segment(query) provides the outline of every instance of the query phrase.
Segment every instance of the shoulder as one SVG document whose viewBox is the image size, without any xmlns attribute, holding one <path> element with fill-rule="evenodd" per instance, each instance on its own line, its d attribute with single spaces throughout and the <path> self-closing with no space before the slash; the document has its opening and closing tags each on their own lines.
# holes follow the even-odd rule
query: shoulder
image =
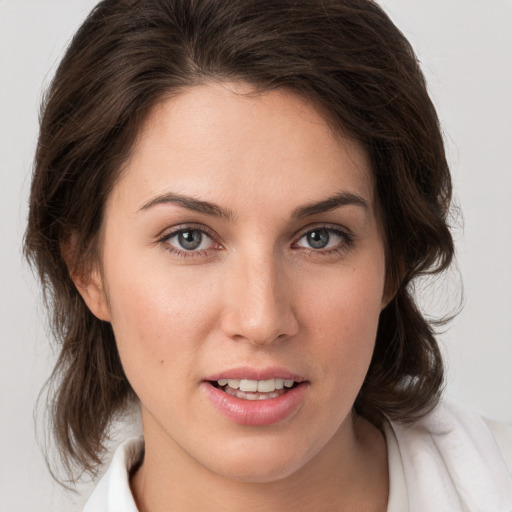
<svg viewBox="0 0 512 512">
<path fill-rule="evenodd" d="M 420 420 L 409 426 L 390 422 L 396 437 L 403 466 L 411 510 L 428 512 L 434 510 L 498 512 L 512 510 L 512 475 L 510 469 L 512 438 L 512 429 L 506 426 L 485 421 L 482 417 L 452 400 L 443 400 L 433 411 Z"/>
<path fill-rule="evenodd" d="M 512 425 L 503 424 L 486 418 L 483 419 L 492 434 L 503 457 L 509 471 L 512 473 Z"/>
<path fill-rule="evenodd" d="M 107 471 L 101 479 L 84 507 L 83 512 L 138 512 L 130 488 L 130 471 L 139 461 L 143 454 L 144 448 L 144 442 L 142 437 L 133 437 L 121 443 L 115 452 L 109 467 Z"/>
</svg>

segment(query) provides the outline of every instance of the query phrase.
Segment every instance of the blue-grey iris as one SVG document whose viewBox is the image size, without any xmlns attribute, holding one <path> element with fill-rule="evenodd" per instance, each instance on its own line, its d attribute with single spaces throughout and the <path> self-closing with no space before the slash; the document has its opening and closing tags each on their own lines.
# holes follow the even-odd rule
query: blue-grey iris
<svg viewBox="0 0 512 512">
<path fill-rule="evenodd" d="M 201 245 L 202 239 L 202 235 L 201 231 L 197 230 L 186 230 L 188 231 L 183 231 L 178 234 L 178 241 L 181 247 L 186 250 L 192 250 L 196 249 Z"/>
<path fill-rule="evenodd" d="M 317 249 L 321 249 L 327 246 L 330 238 L 328 230 L 324 229 L 319 229 L 311 231 L 307 234 L 307 241 L 309 245 L 313 248 Z"/>
</svg>

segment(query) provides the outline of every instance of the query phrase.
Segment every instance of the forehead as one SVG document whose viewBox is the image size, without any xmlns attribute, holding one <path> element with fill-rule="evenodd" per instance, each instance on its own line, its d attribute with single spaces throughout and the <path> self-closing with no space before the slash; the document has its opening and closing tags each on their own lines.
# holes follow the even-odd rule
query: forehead
<svg viewBox="0 0 512 512">
<path fill-rule="evenodd" d="M 367 153 L 358 143 L 332 129 L 330 125 L 312 104 L 296 94 L 282 89 L 258 94 L 247 84 L 215 83 L 189 88 L 177 96 L 165 99 L 152 108 L 141 128 L 118 185 L 134 200 L 138 196 L 162 193 L 165 188 L 175 192 L 206 198 L 214 194 L 223 196 L 214 199 L 235 203 L 238 198 L 242 205 L 256 201 L 263 205 L 271 206 L 293 196 L 298 203 L 330 196 L 339 189 L 364 196 L 370 205 L 373 201 L 373 180 Z"/>
</svg>

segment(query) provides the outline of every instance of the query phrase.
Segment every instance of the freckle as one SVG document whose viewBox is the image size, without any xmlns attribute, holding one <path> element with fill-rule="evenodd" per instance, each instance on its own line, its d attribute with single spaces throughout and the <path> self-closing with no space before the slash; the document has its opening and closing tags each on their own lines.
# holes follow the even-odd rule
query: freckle
<svg viewBox="0 0 512 512">
<path fill-rule="evenodd" d="M 160 363 L 163 364 L 164 362 L 164 360 L 161 360 Z"/>
</svg>

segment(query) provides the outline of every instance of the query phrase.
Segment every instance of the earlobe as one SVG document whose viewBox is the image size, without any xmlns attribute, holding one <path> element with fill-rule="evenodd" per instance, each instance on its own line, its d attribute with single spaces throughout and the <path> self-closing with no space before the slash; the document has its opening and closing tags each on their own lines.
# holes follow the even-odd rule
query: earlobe
<svg viewBox="0 0 512 512">
<path fill-rule="evenodd" d="M 90 310 L 98 319 L 109 322 L 110 320 L 110 312 L 101 274 L 97 268 L 92 270 L 86 278 L 70 275 L 78 291 Z"/>
<path fill-rule="evenodd" d="M 381 303 L 381 306 L 380 311 L 382 312 L 389 304 L 393 299 L 395 294 L 388 293 L 384 293 Z"/>
<path fill-rule="evenodd" d="M 393 300 L 397 294 L 400 286 L 400 282 L 396 279 L 395 282 L 388 283 L 385 287 L 381 303 L 381 311 L 385 309 Z"/>
<path fill-rule="evenodd" d="M 399 269 L 394 271 L 388 271 L 385 282 L 383 294 L 381 304 L 381 311 L 383 311 L 393 300 L 397 294 L 401 286 L 404 272 L 401 264 Z"/>
<path fill-rule="evenodd" d="M 76 264 L 75 255 L 76 238 L 73 234 L 66 242 L 61 245 L 61 253 L 68 269 L 69 274 L 75 286 L 85 302 L 90 311 L 99 319 L 105 321 L 110 321 L 110 310 L 108 306 L 108 301 L 102 275 L 99 267 L 99 263 L 95 262 L 84 267 Z"/>
</svg>

